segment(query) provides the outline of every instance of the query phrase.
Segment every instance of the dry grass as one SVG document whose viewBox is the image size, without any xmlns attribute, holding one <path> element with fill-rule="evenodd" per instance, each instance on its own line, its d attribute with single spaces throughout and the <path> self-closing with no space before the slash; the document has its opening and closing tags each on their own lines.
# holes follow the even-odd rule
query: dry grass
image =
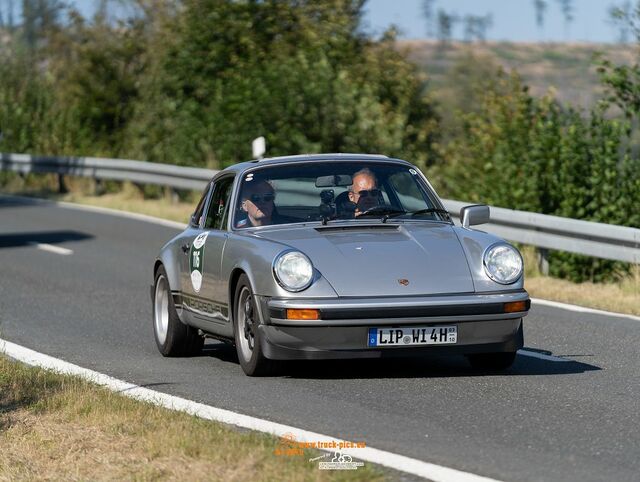
<svg viewBox="0 0 640 482">
<path fill-rule="evenodd" d="M 61 195 L 57 191 L 57 178 L 53 175 L 29 176 L 26 181 L 18 176 L 12 176 L 2 187 L 2 192 L 19 195 L 40 197 L 60 201 L 77 203 L 143 214 L 179 222 L 187 223 L 199 199 L 200 193 L 189 193 L 187 200 L 176 199 L 167 191 L 157 188 L 152 198 L 145 197 L 140 188 L 128 182 L 124 182 L 119 185 L 113 186 L 116 192 L 108 192 L 96 196 L 96 186 L 93 180 L 81 178 L 66 177 L 65 182 L 69 192 Z"/>
<path fill-rule="evenodd" d="M 541 275 L 537 267 L 537 256 L 533 247 L 526 247 L 522 250 L 526 267 L 525 280 L 525 287 L 531 296 L 549 300 L 575 304 L 582 306 L 627 314 L 640 315 L 640 267 L 636 266 L 631 273 L 616 283 L 575 283 L 565 280 Z"/>
<path fill-rule="evenodd" d="M 358 481 L 383 480 L 383 473 L 367 465 L 354 471 L 321 471 L 307 459 L 317 456 L 317 452 L 307 451 L 304 456 L 287 457 L 273 455 L 279 439 L 259 433 L 241 433 L 227 426 L 132 400 L 74 377 L 64 376 L 25 366 L 0 357 L 0 481 L 33 480 L 215 480 L 233 481 L 254 480 L 288 480 L 297 481 L 354 480 Z"/>
<path fill-rule="evenodd" d="M 569 103 L 586 108 L 591 107 L 604 94 L 604 88 L 600 82 L 593 60 L 596 53 L 601 52 L 616 65 L 631 65 L 636 57 L 635 47 L 630 45 L 581 43 L 548 43 L 492 42 L 476 43 L 452 42 L 444 48 L 439 42 L 431 40 L 404 40 L 398 42 L 399 49 L 409 49 L 411 59 L 424 69 L 429 76 L 433 87 L 438 91 L 447 86 L 448 74 L 455 65 L 471 53 L 478 58 L 503 67 L 509 71 L 513 69 L 517 70 L 534 95 L 545 95 L 552 87 L 560 103 Z"/>
<path fill-rule="evenodd" d="M 179 222 L 187 224 L 189 217 L 195 208 L 196 202 L 190 203 L 173 201 L 168 197 L 162 197 L 158 199 L 145 199 L 139 194 L 134 192 L 133 195 L 125 193 L 115 193 L 96 196 L 73 192 L 58 197 L 57 200 L 62 201 L 102 207 L 143 214 Z M 131 190 L 136 188 L 130 187 Z"/>
</svg>

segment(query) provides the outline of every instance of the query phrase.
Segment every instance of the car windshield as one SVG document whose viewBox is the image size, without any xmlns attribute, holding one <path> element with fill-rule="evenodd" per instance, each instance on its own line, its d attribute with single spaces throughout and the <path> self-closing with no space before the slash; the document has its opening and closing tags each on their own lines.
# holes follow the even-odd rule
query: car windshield
<svg viewBox="0 0 640 482">
<path fill-rule="evenodd" d="M 300 223 L 318 221 L 325 223 L 336 220 L 362 220 L 381 219 L 384 223 L 389 219 L 400 219 L 450 221 L 448 213 L 440 209 L 435 196 L 414 168 L 401 164 L 378 162 L 327 161 L 320 163 L 316 162 L 269 166 L 253 170 L 243 175 L 239 189 L 239 200 L 233 223 L 236 228 L 246 228 L 266 225 Z"/>
</svg>

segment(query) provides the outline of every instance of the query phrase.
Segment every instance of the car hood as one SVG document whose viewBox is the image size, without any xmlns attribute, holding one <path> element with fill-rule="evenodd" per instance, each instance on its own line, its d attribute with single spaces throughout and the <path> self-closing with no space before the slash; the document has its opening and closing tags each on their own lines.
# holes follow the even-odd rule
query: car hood
<svg viewBox="0 0 640 482">
<path fill-rule="evenodd" d="M 474 287 L 465 254 L 451 226 L 436 223 L 374 224 L 363 225 L 359 223 L 350 225 L 333 225 L 318 227 L 294 227 L 261 231 L 257 236 L 286 244 L 303 252 L 311 259 L 315 267 L 333 287 L 339 296 L 403 296 L 474 292 Z"/>
</svg>

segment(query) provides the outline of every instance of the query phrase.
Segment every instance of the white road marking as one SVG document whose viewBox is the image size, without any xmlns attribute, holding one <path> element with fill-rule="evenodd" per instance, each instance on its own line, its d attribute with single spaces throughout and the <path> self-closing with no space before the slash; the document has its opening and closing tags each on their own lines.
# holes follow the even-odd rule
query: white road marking
<svg viewBox="0 0 640 482">
<path fill-rule="evenodd" d="M 95 206 L 82 205 L 66 202 L 55 202 L 55 204 L 70 209 L 83 210 L 113 215 L 121 217 L 144 221 L 151 223 L 160 225 L 181 230 L 184 230 L 187 226 L 187 224 L 155 217 L 153 216 L 107 208 Z"/>
<path fill-rule="evenodd" d="M 70 209 L 101 213 L 126 218 L 138 220 L 173 228 L 183 230 L 188 226 L 184 223 L 181 223 L 152 216 L 96 206 L 86 205 L 68 202 L 56 201 L 40 198 L 29 197 L 25 196 L 9 195 L 2 194 L 3 197 L 14 198 L 30 202 L 34 204 L 40 203 L 43 204 L 50 204 Z"/>
<path fill-rule="evenodd" d="M 148 402 L 173 410 L 184 412 L 195 416 L 279 436 L 293 433 L 298 441 L 328 442 L 343 442 L 340 439 L 290 426 L 269 421 L 199 403 L 146 388 L 96 372 L 0 339 L 0 352 L 12 358 L 32 366 L 36 366 L 66 374 L 75 375 L 131 398 Z M 370 447 L 364 448 L 345 448 L 340 451 L 357 459 L 377 464 L 437 482 L 497 482 L 492 479 L 381 450 Z"/>
<path fill-rule="evenodd" d="M 584 307 L 570 304 L 535 298 L 531 298 L 532 303 L 535 304 L 568 310 L 576 312 L 594 314 L 612 317 L 625 318 L 640 322 L 640 317 L 628 314 L 617 313 L 608 311 Z"/>
<path fill-rule="evenodd" d="M 521 355 L 542 359 L 547 361 L 560 362 L 570 362 L 574 360 L 569 359 L 541 353 L 524 349 L 520 349 L 517 353 Z"/>
<path fill-rule="evenodd" d="M 73 250 L 66 248 L 55 246 L 50 244 L 33 242 L 34 243 L 29 243 L 34 246 L 38 249 L 61 255 L 69 255 L 73 254 Z"/>
</svg>

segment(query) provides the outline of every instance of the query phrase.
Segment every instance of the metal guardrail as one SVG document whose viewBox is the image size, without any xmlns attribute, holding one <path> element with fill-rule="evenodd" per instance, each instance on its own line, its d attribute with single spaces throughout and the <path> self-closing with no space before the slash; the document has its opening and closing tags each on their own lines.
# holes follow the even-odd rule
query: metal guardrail
<svg viewBox="0 0 640 482">
<path fill-rule="evenodd" d="M 206 169 L 171 165 L 131 160 L 83 157 L 32 156 L 24 154 L 0 154 L 0 169 L 9 170 L 24 174 L 29 173 L 54 173 L 58 174 L 93 178 L 99 180 L 115 180 L 122 181 L 127 180 L 135 183 L 161 185 L 167 186 L 178 189 L 193 190 L 202 190 L 217 171 Z"/>
<path fill-rule="evenodd" d="M 478 228 L 509 240 L 546 249 L 560 250 L 600 258 L 640 264 L 640 229 L 587 221 L 502 208 L 490 206 L 491 218 L 490 224 L 479 226 Z M 445 208 L 456 218 L 460 209 L 469 203 L 444 199 Z"/>
<path fill-rule="evenodd" d="M 495 207 L 491 207 L 491 222 L 478 228 L 509 240 L 546 249 L 560 250 L 600 258 L 640 264 L 640 229 L 572 219 Z M 128 160 L 82 157 L 33 156 L 22 154 L 0 154 L 0 169 L 24 174 L 36 172 L 87 177 L 99 180 L 127 180 L 135 183 L 161 185 L 177 189 L 202 190 L 217 171 L 213 170 Z M 456 219 L 461 208 L 469 203 L 444 199 L 444 205 Z"/>
</svg>

